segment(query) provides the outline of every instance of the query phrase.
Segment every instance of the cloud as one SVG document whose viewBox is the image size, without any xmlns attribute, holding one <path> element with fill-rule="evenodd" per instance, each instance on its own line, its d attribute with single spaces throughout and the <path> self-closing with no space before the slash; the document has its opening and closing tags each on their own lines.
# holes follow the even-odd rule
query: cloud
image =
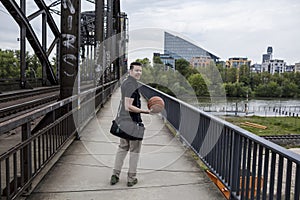
<svg viewBox="0 0 300 200">
<path fill-rule="evenodd" d="M 145 1 L 137 0 L 121 0 L 121 10 L 127 13 L 129 18 L 129 29 L 134 30 L 148 28 L 156 28 L 160 29 L 171 30 L 185 36 L 191 41 L 197 45 L 211 52 L 225 60 L 232 56 L 243 56 L 247 57 L 255 62 L 261 62 L 262 54 L 266 52 L 267 46 L 273 46 L 275 58 L 282 58 L 289 64 L 293 64 L 300 61 L 300 47 L 299 43 L 300 27 L 300 1 L 296 0 L 279 0 L 275 1 L 271 0 L 216 0 L 212 1 L 204 0 L 190 0 L 186 1 L 178 0 L 149 0 Z M 0 48 L 19 48 L 19 43 L 16 41 L 19 36 L 19 30 L 18 26 L 10 15 L 6 13 L 6 9 L 0 3 Z M 82 0 L 82 10 L 93 10 L 94 5 Z M 28 1 L 28 15 L 37 8 L 33 1 Z M 37 19 L 32 22 L 35 30 L 39 33 L 41 28 L 39 19 Z M 46 0 L 47 5 L 54 0 Z M 55 16 L 58 22 L 59 17 Z"/>
<path fill-rule="evenodd" d="M 277 1 L 266 0 L 262 1 L 255 0 L 251 1 L 227 1 L 223 0 L 213 1 L 201 1 L 191 0 L 187 2 L 177 0 L 171 1 L 148 1 L 126 0 L 123 3 L 123 9 L 129 16 L 129 29 L 135 29 L 149 27 L 162 28 L 171 30 L 185 35 L 195 41 L 197 45 L 202 47 L 221 56 L 224 60 L 231 56 L 243 56 L 247 57 L 255 62 L 260 62 L 262 54 L 266 52 L 266 47 L 270 45 L 274 47 L 274 52 L 283 53 L 285 55 L 278 55 L 291 64 L 300 60 L 298 53 L 300 49 L 295 45 L 295 41 L 299 40 L 296 34 L 300 35 L 300 11 L 300 2 L 293 0 L 289 0 L 285 1 L 281 0 Z"/>
</svg>

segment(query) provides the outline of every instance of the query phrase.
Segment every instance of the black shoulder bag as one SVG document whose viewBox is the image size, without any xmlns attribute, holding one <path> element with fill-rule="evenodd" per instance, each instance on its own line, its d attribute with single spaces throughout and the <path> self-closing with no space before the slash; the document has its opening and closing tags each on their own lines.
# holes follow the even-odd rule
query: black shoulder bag
<svg viewBox="0 0 300 200">
<path fill-rule="evenodd" d="M 118 111 L 117 116 L 112 122 L 112 124 L 109 132 L 116 136 L 124 139 L 133 140 L 142 140 L 144 135 L 145 128 L 143 124 L 142 123 L 138 123 L 132 120 L 130 116 L 131 115 L 126 116 L 120 115 L 121 108 L 123 101 L 122 103 L 122 99 L 121 99 Z"/>
</svg>

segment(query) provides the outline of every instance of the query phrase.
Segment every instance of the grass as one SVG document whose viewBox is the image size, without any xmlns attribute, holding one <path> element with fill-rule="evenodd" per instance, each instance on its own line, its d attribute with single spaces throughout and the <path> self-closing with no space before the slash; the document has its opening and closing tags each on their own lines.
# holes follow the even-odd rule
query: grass
<svg viewBox="0 0 300 200">
<path fill-rule="evenodd" d="M 260 136 L 271 135 L 281 135 L 296 134 L 300 134 L 300 118 L 290 117 L 266 117 L 252 116 L 250 117 L 226 117 L 225 120 L 238 126 L 255 134 Z M 262 129 L 251 127 L 245 125 L 241 125 L 242 122 L 246 122 L 246 121 L 262 125 L 267 126 L 267 129 Z"/>
</svg>

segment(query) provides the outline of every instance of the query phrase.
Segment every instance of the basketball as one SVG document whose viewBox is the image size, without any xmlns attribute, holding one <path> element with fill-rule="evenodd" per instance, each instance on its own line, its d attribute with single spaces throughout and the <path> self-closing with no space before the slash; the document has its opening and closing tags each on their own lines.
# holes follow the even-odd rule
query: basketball
<svg viewBox="0 0 300 200">
<path fill-rule="evenodd" d="M 152 113 L 159 113 L 163 110 L 165 105 L 164 101 L 161 97 L 157 96 L 155 96 L 151 97 L 148 101 L 148 105 L 147 103 L 148 109 L 152 110 Z"/>
</svg>

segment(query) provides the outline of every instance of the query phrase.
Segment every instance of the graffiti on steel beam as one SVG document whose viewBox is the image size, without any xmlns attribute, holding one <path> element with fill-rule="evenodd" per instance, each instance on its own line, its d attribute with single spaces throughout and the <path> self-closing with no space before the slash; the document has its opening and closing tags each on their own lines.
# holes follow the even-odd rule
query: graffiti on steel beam
<svg viewBox="0 0 300 200">
<path fill-rule="evenodd" d="M 73 17 L 72 16 L 68 16 L 68 20 L 66 21 L 68 21 L 68 25 L 67 26 L 69 31 L 73 30 L 72 29 L 72 25 Z"/>
<path fill-rule="evenodd" d="M 75 65 L 71 62 L 69 61 L 76 61 L 77 60 L 76 56 L 75 56 L 72 54 L 65 54 L 67 55 L 63 55 L 63 61 L 68 64 L 72 66 L 73 66 Z"/>
<path fill-rule="evenodd" d="M 64 46 L 64 50 L 62 50 L 62 58 L 61 56 L 62 61 L 65 65 L 62 66 L 62 70 L 64 75 L 67 77 L 74 77 L 77 75 L 78 59 L 77 55 L 78 51 L 78 37 L 77 33 L 78 33 L 76 25 L 78 23 L 76 20 L 77 13 L 76 8 L 78 7 L 76 1 L 68 0 L 63 0 L 62 3 L 62 13 L 64 13 L 63 17 L 62 18 L 62 26 L 61 43 L 63 48 Z M 67 82 L 63 81 L 65 85 L 68 84 L 72 84 L 70 83 L 68 78 Z"/>
<path fill-rule="evenodd" d="M 69 49 L 70 48 L 74 48 L 75 50 L 75 46 L 73 45 L 76 41 L 76 36 L 75 36 L 71 34 L 62 34 L 62 38 L 63 42 L 62 41 L 63 46 L 64 46 Z"/>
<path fill-rule="evenodd" d="M 62 3 L 64 9 L 69 9 L 69 11 L 71 14 L 75 14 L 75 9 L 71 1 L 72 0 L 63 0 Z"/>
</svg>

